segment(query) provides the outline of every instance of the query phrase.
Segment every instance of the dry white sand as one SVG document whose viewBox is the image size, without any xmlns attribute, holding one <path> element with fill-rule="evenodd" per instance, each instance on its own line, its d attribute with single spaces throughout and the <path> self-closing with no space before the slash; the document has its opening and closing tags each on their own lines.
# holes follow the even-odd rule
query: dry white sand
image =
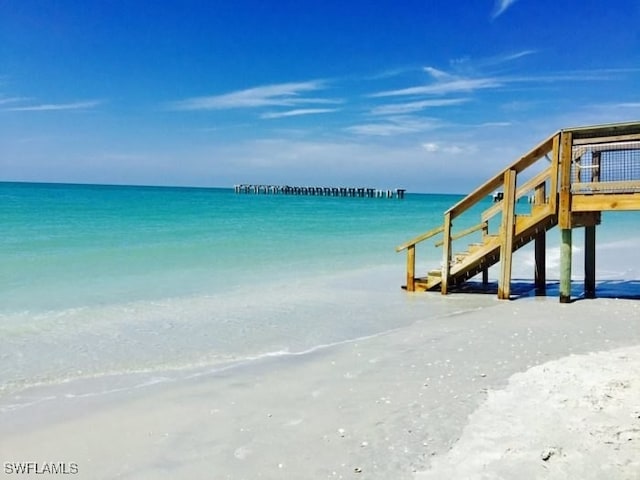
<svg viewBox="0 0 640 480">
<path fill-rule="evenodd" d="M 592 478 L 621 479 L 640 478 L 638 467 L 639 379 L 640 302 L 608 299 L 586 300 L 563 306 L 554 298 L 530 298 L 495 304 L 470 313 L 428 320 L 431 295 L 419 294 L 413 300 L 424 303 L 425 321 L 390 333 L 304 355 L 270 359 L 201 377 L 100 396 L 64 397 L 79 386 L 66 385 L 40 392 L 56 399 L 0 415 L 0 461 L 77 462 L 79 471 L 76 479 L 291 479 L 350 478 L 377 479 L 450 478 Z M 464 301 L 465 295 L 451 295 L 451 302 Z"/>
<path fill-rule="evenodd" d="M 470 418 L 461 438 L 447 455 L 434 459 L 429 471 L 416 475 L 416 479 L 565 479 L 640 479 L 640 346 L 584 355 L 573 355 L 532 368 L 525 372 L 513 375 L 505 389 L 490 392 L 487 400 Z"/>
</svg>

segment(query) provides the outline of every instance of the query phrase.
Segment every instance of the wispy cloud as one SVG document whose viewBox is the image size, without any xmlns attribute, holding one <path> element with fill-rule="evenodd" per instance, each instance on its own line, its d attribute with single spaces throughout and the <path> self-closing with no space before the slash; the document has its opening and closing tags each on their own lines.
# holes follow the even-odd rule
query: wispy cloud
<svg viewBox="0 0 640 480">
<path fill-rule="evenodd" d="M 423 143 L 422 146 L 425 151 L 429 153 L 443 153 L 455 155 L 466 153 L 472 153 L 478 149 L 473 145 L 464 145 L 454 144 L 447 142 L 443 144 L 438 142 L 429 142 L 427 143 Z"/>
<path fill-rule="evenodd" d="M 414 133 L 430 130 L 440 127 L 440 122 L 434 119 L 426 118 L 420 118 L 412 116 L 398 116 L 396 117 L 390 117 L 381 122 L 356 125 L 345 128 L 346 131 L 360 135 L 377 136 L 387 136 Z"/>
<path fill-rule="evenodd" d="M 488 76 L 484 75 L 474 76 L 465 76 L 452 74 L 432 67 L 425 67 L 424 71 L 434 80 L 429 84 L 379 92 L 368 96 L 372 98 L 411 96 L 445 96 L 449 94 L 471 94 L 479 90 L 496 89 L 512 84 L 520 83 L 524 84 L 529 83 L 534 84 L 560 82 L 569 82 L 602 81 L 616 79 L 627 73 L 635 73 L 635 69 L 598 69 L 579 71 L 559 72 L 540 75 L 535 74 L 518 76 Z M 512 54 L 510 58 L 519 58 L 528 54 L 530 50 Z"/>
<path fill-rule="evenodd" d="M 309 104 L 338 103 L 338 101 L 318 98 L 310 98 L 302 97 L 301 94 L 317 91 L 325 88 L 325 82 L 320 80 L 286 83 L 261 86 L 220 95 L 195 97 L 171 103 L 168 107 L 173 110 L 215 110 L 245 108 L 284 106 L 291 106 Z"/>
<path fill-rule="evenodd" d="M 469 56 L 466 56 L 454 59 L 449 62 L 453 69 L 459 72 L 468 71 L 472 71 L 489 67 L 494 67 L 520 59 L 538 53 L 538 50 L 531 49 L 521 50 L 521 51 L 505 53 L 487 57 L 474 58 Z"/>
<path fill-rule="evenodd" d="M 483 122 L 485 123 L 478 124 L 477 127 L 480 128 L 503 127 L 507 127 L 512 125 L 512 123 L 510 122 Z"/>
<path fill-rule="evenodd" d="M 496 0 L 493 13 L 492 14 L 492 19 L 495 19 L 501 15 L 517 1 L 518 0 Z"/>
<path fill-rule="evenodd" d="M 468 102 L 469 98 L 453 98 L 451 99 L 431 99 L 412 102 L 393 104 L 383 105 L 373 108 L 371 112 L 374 115 L 399 115 L 411 113 L 434 107 L 443 107 L 457 105 Z"/>
<path fill-rule="evenodd" d="M 91 109 L 105 102 L 101 100 L 92 100 L 90 101 L 84 101 L 59 104 L 43 104 L 13 107 L 4 109 L 7 111 L 53 111 L 76 110 L 84 110 Z"/>
<path fill-rule="evenodd" d="M 0 105 L 5 105 L 14 103 L 23 102 L 29 100 L 29 98 L 23 97 L 6 97 L 0 96 Z"/>
<path fill-rule="evenodd" d="M 311 108 L 306 109 L 299 109 L 289 110 L 281 112 L 271 112 L 260 115 L 262 119 L 273 119 L 287 117 L 307 115 L 327 113 L 335 112 L 340 109 L 318 108 L 315 109 Z"/>
<path fill-rule="evenodd" d="M 416 95 L 441 95 L 464 92 L 469 93 L 481 89 L 496 88 L 502 86 L 504 82 L 497 78 L 488 77 L 484 78 L 465 78 L 451 79 L 434 83 L 429 85 L 418 86 L 401 89 L 380 92 L 372 95 L 372 97 L 386 97 Z"/>
</svg>

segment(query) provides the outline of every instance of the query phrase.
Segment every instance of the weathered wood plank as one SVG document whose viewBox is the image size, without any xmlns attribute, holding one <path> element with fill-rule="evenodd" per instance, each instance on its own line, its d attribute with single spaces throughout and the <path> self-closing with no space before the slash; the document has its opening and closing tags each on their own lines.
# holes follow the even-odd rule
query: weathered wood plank
<svg viewBox="0 0 640 480">
<path fill-rule="evenodd" d="M 558 185 L 560 162 L 560 139 L 561 135 L 558 134 L 553 137 L 551 174 L 549 196 L 549 204 L 552 211 L 557 213 L 558 189 Z"/>
<path fill-rule="evenodd" d="M 414 245 L 430 238 L 444 231 L 444 226 L 439 226 L 420 235 L 402 244 L 396 248 L 396 252 L 399 252 Z"/>
<path fill-rule="evenodd" d="M 603 182 L 599 181 L 587 182 L 574 182 L 572 186 L 572 192 L 575 194 L 606 191 L 622 193 L 629 193 L 640 192 L 640 180 L 627 180 L 623 181 L 607 181 Z"/>
<path fill-rule="evenodd" d="M 415 244 L 407 248 L 407 253 L 406 276 L 406 281 L 407 291 L 415 292 Z"/>
<path fill-rule="evenodd" d="M 590 145 L 594 145 L 610 143 L 640 141 L 640 133 L 633 134 L 612 136 L 593 137 L 574 139 L 574 146 Z"/>
<path fill-rule="evenodd" d="M 572 148 L 572 134 L 569 132 L 562 132 L 561 137 L 560 166 L 559 211 L 558 216 L 560 228 L 564 229 L 571 228 L 571 180 Z"/>
<path fill-rule="evenodd" d="M 626 194 L 607 194 L 573 195 L 572 206 L 572 212 L 578 212 L 601 211 L 619 210 L 623 211 L 640 210 L 640 193 L 628 193 Z"/>
<path fill-rule="evenodd" d="M 636 122 L 628 122 L 607 124 L 588 126 L 575 127 L 564 129 L 561 131 L 575 134 L 574 137 L 579 138 L 589 138 L 593 139 L 598 137 L 615 136 L 640 133 L 640 122 L 634 121 Z"/>
<path fill-rule="evenodd" d="M 446 212 L 444 216 L 444 233 L 443 256 L 442 274 L 441 283 L 441 293 L 445 296 L 448 292 L 448 286 L 450 273 L 451 253 L 451 238 L 452 216 L 450 212 Z"/>
<path fill-rule="evenodd" d="M 512 265 L 514 235 L 515 213 L 516 170 L 508 170 L 504 176 L 504 205 L 502 219 L 500 255 L 501 271 L 498 286 L 498 299 L 510 299 L 510 289 Z"/>
</svg>

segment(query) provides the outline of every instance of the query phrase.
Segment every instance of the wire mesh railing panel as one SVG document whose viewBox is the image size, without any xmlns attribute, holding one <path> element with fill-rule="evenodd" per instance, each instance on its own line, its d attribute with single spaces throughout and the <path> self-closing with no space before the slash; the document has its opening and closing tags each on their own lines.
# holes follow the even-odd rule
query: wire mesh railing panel
<svg viewBox="0 0 640 480">
<path fill-rule="evenodd" d="M 582 194 L 587 193 L 631 193 L 640 192 L 640 140 L 631 142 L 621 142 L 605 144 L 583 145 L 573 147 L 573 158 L 571 174 L 572 193 Z"/>
</svg>

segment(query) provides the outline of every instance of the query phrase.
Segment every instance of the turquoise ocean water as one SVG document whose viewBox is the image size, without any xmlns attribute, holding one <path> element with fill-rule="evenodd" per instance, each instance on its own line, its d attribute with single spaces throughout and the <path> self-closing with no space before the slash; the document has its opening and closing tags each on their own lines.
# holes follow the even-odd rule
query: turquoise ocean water
<svg viewBox="0 0 640 480">
<path fill-rule="evenodd" d="M 0 339 L 0 405 L 10 408 L 27 400 L 20 392 L 37 385 L 63 384 L 78 379 L 123 375 L 144 375 L 147 382 L 184 372 L 276 355 L 296 354 L 398 328 L 431 315 L 442 315 L 489 304 L 494 300 L 480 295 L 472 303 L 431 297 L 408 295 L 399 288 L 404 282 L 405 256 L 394 251 L 396 245 L 443 222 L 441 213 L 457 201 L 460 196 L 408 194 L 405 200 L 238 194 L 231 189 L 208 189 L 0 183 Z M 439 249 L 426 247 L 419 250 L 418 265 L 425 269 L 439 266 Z M 628 228 L 630 222 L 613 219 L 612 239 L 616 228 Z M 640 232 L 637 220 L 631 229 L 631 240 L 638 242 Z"/>
</svg>

